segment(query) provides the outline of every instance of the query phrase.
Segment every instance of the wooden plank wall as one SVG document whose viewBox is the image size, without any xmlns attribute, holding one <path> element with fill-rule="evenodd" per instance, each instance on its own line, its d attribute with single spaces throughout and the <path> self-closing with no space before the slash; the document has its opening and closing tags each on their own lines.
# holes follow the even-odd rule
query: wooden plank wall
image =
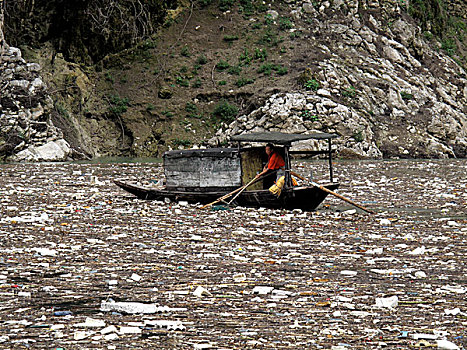
<svg viewBox="0 0 467 350">
<path fill-rule="evenodd" d="M 166 159 L 165 162 L 166 187 L 230 187 L 234 186 L 237 187 L 241 186 L 241 171 L 240 158 L 226 157 L 219 158 L 217 157 L 191 157 L 187 158 Z"/>
</svg>

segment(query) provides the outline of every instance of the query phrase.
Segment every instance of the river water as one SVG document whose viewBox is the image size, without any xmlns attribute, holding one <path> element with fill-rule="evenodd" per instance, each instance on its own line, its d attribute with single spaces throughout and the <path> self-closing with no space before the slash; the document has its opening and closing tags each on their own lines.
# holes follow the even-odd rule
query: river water
<svg viewBox="0 0 467 350">
<path fill-rule="evenodd" d="M 129 178 L 144 183 L 153 183 L 164 177 L 161 163 L 132 161 L 81 163 L 1 164 L 0 230 L 2 235 L 0 243 L 0 347 L 4 348 L 201 349 L 205 348 L 222 349 L 348 349 L 405 348 L 419 346 L 467 346 L 465 327 L 467 323 L 466 237 L 467 233 L 467 159 L 434 160 L 334 161 L 334 175 L 341 184 L 338 193 L 377 212 L 370 215 L 330 195 L 315 212 L 289 211 L 243 208 L 202 210 L 196 205 L 137 200 L 112 184 L 115 178 Z M 292 167 L 306 177 L 311 171 L 315 181 L 326 182 L 329 172 L 325 161 L 296 162 Z M 103 305 L 114 305 L 113 312 Z M 146 303 L 137 306 L 128 302 Z"/>
</svg>

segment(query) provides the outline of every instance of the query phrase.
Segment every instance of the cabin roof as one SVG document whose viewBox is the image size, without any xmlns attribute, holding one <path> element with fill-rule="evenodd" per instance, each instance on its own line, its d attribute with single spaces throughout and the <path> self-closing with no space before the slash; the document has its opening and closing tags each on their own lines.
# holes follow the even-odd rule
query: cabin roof
<svg viewBox="0 0 467 350">
<path fill-rule="evenodd" d="M 209 148 L 207 149 L 198 149 L 178 150 L 168 151 L 164 153 L 163 157 L 170 159 L 181 158 L 185 158 L 196 157 L 194 158 L 203 157 L 238 157 L 238 148 Z"/>
<path fill-rule="evenodd" d="M 252 133 L 233 136 L 232 139 L 233 141 L 244 142 L 270 142 L 276 144 L 289 145 L 293 142 L 311 139 L 315 139 L 320 140 L 336 138 L 338 136 L 335 134 L 324 133 L 304 134 L 292 134 L 277 132 L 260 132 L 256 133 Z"/>
</svg>

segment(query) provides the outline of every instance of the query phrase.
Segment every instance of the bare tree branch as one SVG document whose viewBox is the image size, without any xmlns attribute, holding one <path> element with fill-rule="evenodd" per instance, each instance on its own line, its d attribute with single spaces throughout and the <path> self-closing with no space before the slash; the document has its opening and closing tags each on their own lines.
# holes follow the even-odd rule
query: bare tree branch
<svg viewBox="0 0 467 350">
<path fill-rule="evenodd" d="M 4 1 L 6 0 L 0 0 L 0 64 L 2 61 L 2 56 L 4 51 L 5 45 L 3 30 L 4 18 Z"/>
</svg>

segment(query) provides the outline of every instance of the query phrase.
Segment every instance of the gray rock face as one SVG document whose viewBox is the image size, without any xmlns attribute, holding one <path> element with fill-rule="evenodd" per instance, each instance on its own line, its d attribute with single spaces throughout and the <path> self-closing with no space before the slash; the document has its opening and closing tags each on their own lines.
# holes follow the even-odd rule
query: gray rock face
<svg viewBox="0 0 467 350">
<path fill-rule="evenodd" d="M 467 87 L 466 72 L 449 57 L 431 48 L 421 35 L 418 27 L 401 19 L 399 2 L 394 0 L 377 0 L 365 3 L 354 0 L 335 2 L 323 2 L 318 10 L 307 2 L 295 4 L 303 9 L 302 13 L 319 19 L 319 24 L 314 30 L 316 37 L 326 37 L 326 45 L 314 48 L 323 52 L 322 60 L 314 63 L 313 75 L 320 85 L 315 91 L 305 91 L 304 87 L 294 92 L 272 95 L 263 106 L 248 115 L 242 116 L 221 130 L 209 141 L 213 145 L 225 141 L 236 134 L 258 131 L 279 131 L 291 133 L 312 133 L 318 131 L 336 133 L 341 136 L 336 142 L 338 151 L 343 155 L 374 158 L 389 157 L 420 157 L 439 158 L 467 156 Z M 390 17 L 398 18 L 390 28 L 384 27 L 377 16 L 369 15 L 367 19 L 355 15 L 360 11 L 370 9 L 380 11 Z M 332 17 L 332 11 L 347 12 L 346 18 Z M 310 47 L 316 41 L 314 36 L 310 36 Z M 314 147 L 312 143 L 300 147 Z"/>
<path fill-rule="evenodd" d="M 10 157 L 9 160 L 19 162 L 47 162 L 64 161 L 68 159 L 71 154 L 71 150 L 70 147 L 66 141 L 62 139 L 57 140 L 49 142 L 43 145 L 37 147 L 33 146 L 30 146 L 26 149 L 25 149 Z"/>
<path fill-rule="evenodd" d="M 21 51 L 17 48 L 6 46 L 0 58 L 0 84 L 2 88 L 0 98 L 0 158 L 16 161 L 63 161 L 70 155 L 70 149 L 67 143 L 63 140 L 61 131 L 54 126 L 50 118 L 53 105 L 51 98 L 47 95 L 46 86 L 40 76 L 40 66 L 36 63 L 28 63 L 21 57 Z"/>
</svg>

